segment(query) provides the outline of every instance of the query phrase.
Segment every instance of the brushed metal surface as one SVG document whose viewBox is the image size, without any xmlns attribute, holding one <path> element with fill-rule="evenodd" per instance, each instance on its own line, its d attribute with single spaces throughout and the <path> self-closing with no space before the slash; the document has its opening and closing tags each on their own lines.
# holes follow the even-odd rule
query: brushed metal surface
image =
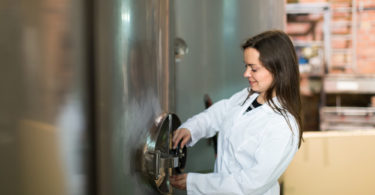
<svg viewBox="0 0 375 195">
<path fill-rule="evenodd" d="M 204 94 L 208 93 L 213 100 L 216 101 L 229 96 L 235 92 L 249 85 L 242 76 L 244 68 L 242 49 L 241 44 L 248 38 L 266 30 L 275 29 L 284 29 L 285 15 L 285 1 L 263 0 L 241 0 L 237 1 L 219 0 L 175 0 L 175 22 L 176 36 L 184 40 L 189 48 L 189 51 L 176 66 L 176 100 L 177 112 L 182 121 L 186 119 L 204 108 L 203 99 Z"/>
<path fill-rule="evenodd" d="M 150 133 L 144 146 L 142 151 L 140 151 L 141 161 L 139 162 L 141 165 L 141 169 L 145 177 L 150 183 L 151 185 L 155 186 L 160 193 L 165 194 L 173 194 L 173 189 L 169 182 L 169 176 L 173 174 L 181 173 L 184 167 L 187 155 L 186 148 L 183 149 L 178 147 L 175 149 L 172 148 L 172 141 L 173 133 L 181 124 L 178 116 L 172 113 L 164 113 L 157 117 L 151 129 L 150 128 Z"/>
<path fill-rule="evenodd" d="M 214 99 L 224 96 L 237 89 L 239 79 L 237 73 L 241 71 L 242 60 L 241 51 L 235 52 L 243 38 L 264 29 L 279 26 L 275 22 L 282 21 L 278 11 L 282 6 L 269 0 L 245 1 L 191 1 L 192 4 L 185 6 L 188 1 L 179 1 L 177 7 L 171 0 L 32 0 L 1 0 L 0 5 L 0 21 L 3 26 L 0 30 L 0 51 L 3 55 L 0 74 L 0 156 L 0 194 L 26 194 L 30 195 L 71 194 L 97 194 L 101 195 L 134 194 L 159 194 L 156 190 L 146 182 L 137 166 L 140 162 L 137 152 L 146 142 L 151 127 L 156 117 L 165 112 L 175 112 L 175 84 L 178 88 L 179 109 L 178 115 L 183 114 L 183 120 L 203 107 L 202 92 L 212 92 Z M 175 79 L 174 55 L 174 29 L 178 31 L 189 47 L 189 52 L 182 59 Z M 89 167 L 93 164 L 97 166 L 97 174 L 91 172 L 95 170 Z M 96 149 L 96 159 L 91 159 L 91 152 Z M 174 19 L 175 8 L 179 15 Z M 97 179 L 93 187 L 92 178 Z M 96 140 L 92 140 L 94 131 Z M 174 22 L 179 24 L 175 29 Z"/>
<path fill-rule="evenodd" d="M 0 50 L 3 55 L 0 76 L 2 94 L 0 98 L 0 149 L 1 155 L 0 194 L 28 194 L 32 195 L 69 194 L 159 194 L 154 188 L 140 177 L 141 173 L 135 169 L 140 160 L 136 155 L 137 150 L 145 143 L 154 119 L 163 112 L 174 110 L 173 84 L 174 76 L 173 35 L 171 15 L 173 6 L 171 1 L 145 0 L 109 0 L 87 1 L 52 0 L 18 1 L 5 0 L 0 2 L 1 16 L 0 20 L 6 28 L 0 28 Z M 97 152 L 93 160 L 91 154 L 94 148 Z M 96 172 L 92 166 L 97 166 L 98 171 Z M 94 130 L 96 139 L 92 141 Z"/>
<path fill-rule="evenodd" d="M 144 180 L 140 171 L 137 167 L 141 161 L 137 153 L 145 144 L 151 128 L 156 117 L 165 112 L 173 110 L 173 80 L 174 70 L 172 65 L 174 61 L 173 50 L 173 35 L 170 30 L 172 23 L 170 17 L 173 8 L 172 1 L 164 0 L 98 0 L 96 4 L 95 32 L 96 80 L 96 104 L 97 118 L 96 122 L 97 132 L 98 165 L 99 189 L 98 194 L 103 195 L 114 194 L 159 194 L 156 190 Z"/>
<path fill-rule="evenodd" d="M 81 0 L 72 1 L 68 0 L 21 0 L 17 1 L 5 0 L 0 2 L 0 21 L 2 25 L 0 29 L 0 47 L 1 59 L 0 84 L 1 88 L 0 107 L 0 194 L 10 194 L 14 195 L 25 194 L 29 195 L 74 194 L 78 195 L 90 193 L 89 187 L 90 169 L 88 162 L 90 155 L 90 133 L 88 129 L 87 84 L 85 30 L 85 1 Z"/>
</svg>

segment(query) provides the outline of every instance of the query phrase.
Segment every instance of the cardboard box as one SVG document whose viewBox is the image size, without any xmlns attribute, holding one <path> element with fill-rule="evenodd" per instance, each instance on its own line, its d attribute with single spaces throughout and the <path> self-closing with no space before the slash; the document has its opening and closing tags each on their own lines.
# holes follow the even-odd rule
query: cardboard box
<svg viewBox="0 0 375 195">
<path fill-rule="evenodd" d="M 281 194 L 286 195 L 375 195 L 375 131 L 361 131 L 334 131 L 312 132 L 305 132 L 304 137 L 305 141 L 284 174 L 280 179 L 282 190 Z"/>
</svg>

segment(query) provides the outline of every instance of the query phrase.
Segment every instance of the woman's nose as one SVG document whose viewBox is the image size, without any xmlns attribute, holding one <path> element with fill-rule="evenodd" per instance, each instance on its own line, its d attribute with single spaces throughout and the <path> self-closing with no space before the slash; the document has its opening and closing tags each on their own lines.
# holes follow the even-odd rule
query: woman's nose
<svg viewBox="0 0 375 195">
<path fill-rule="evenodd" d="M 250 68 L 246 68 L 246 69 L 243 75 L 245 79 L 246 78 L 247 78 L 251 77 L 251 73 Z"/>
</svg>

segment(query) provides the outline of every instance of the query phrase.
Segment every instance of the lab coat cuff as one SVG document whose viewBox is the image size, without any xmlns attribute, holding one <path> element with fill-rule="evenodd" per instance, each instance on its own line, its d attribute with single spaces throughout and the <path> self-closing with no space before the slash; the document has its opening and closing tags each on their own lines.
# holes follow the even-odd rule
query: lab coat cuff
<svg viewBox="0 0 375 195">
<path fill-rule="evenodd" d="M 197 174 L 195 173 L 189 173 L 187 174 L 186 187 L 187 195 L 195 195 L 197 194 L 194 189 L 193 186 L 194 176 Z"/>
</svg>

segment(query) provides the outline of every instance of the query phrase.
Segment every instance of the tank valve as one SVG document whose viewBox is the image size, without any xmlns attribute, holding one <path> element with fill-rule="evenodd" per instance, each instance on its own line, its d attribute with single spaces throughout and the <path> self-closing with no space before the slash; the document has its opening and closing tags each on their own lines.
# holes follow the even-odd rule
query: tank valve
<svg viewBox="0 0 375 195">
<path fill-rule="evenodd" d="M 150 130 L 150 134 L 147 138 L 147 142 L 144 147 L 143 153 L 142 164 L 142 170 L 145 174 L 149 180 L 149 181 L 153 183 L 160 193 L 165 194 L 172 194 L 172 187 L 169 182 L 169 176 L 175 174 L 182 173 L 183 169 L 185 165 L 187 154 L 186 148 L 180 148 L 179 146 L 175 149 L 172 148 L 172 142 L 173 132 L 179 127 L 181 123 L 178 117 L 174 114 L 170 113 L 166 113 L 156 118 L 154 126 Z"/>
</svg>

